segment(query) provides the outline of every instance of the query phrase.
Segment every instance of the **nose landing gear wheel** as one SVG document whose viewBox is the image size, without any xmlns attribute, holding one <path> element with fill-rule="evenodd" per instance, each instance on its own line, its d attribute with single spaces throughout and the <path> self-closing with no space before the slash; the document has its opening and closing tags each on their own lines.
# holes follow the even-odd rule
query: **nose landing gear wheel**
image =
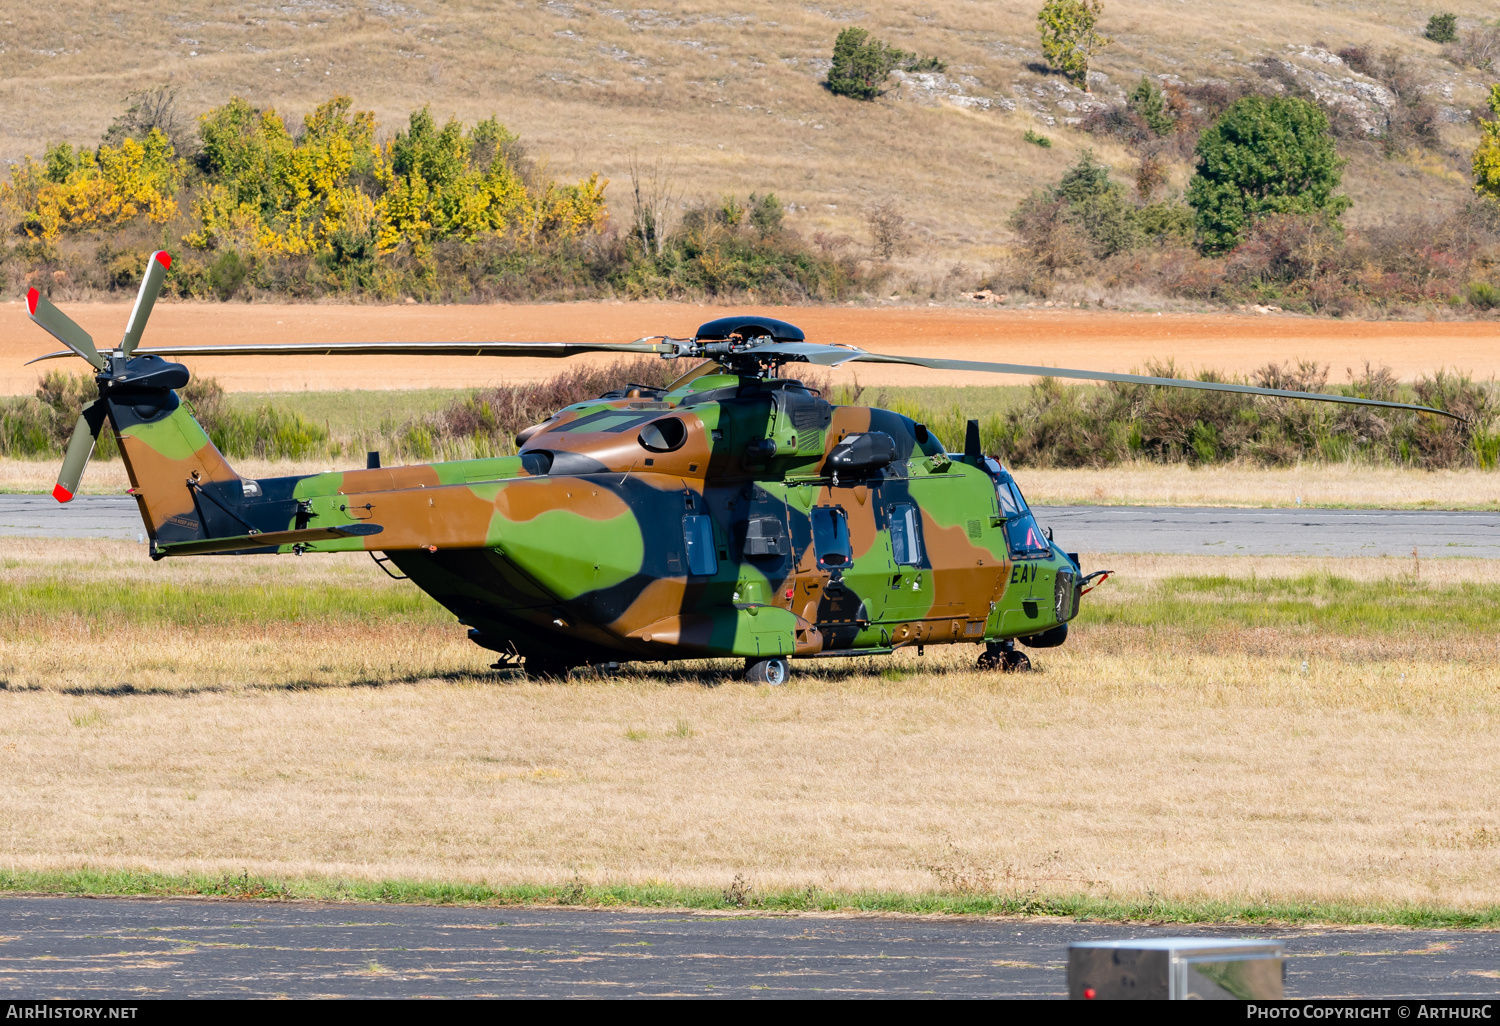
<svg viewBox="0 0 1500 1026">
<path fill-rule="evenodd" d="M 758 660 L 747 658 L 744 679 L 751 684 L 784 685 L 789 677 L 789 665 L 786 659 L 778 657 Z"/>
<path fill-rule="evenodd" d="M 982 670 L 998 670 L 1005 673 L 1020 672 L 1027 672 L 1031 670 L 1031 664 L 1028 655 L 1016 650 L 1014 641 L 987 643 L 985 652 L 980 655 L 978 661 L 978 668 Z"/>
</svg>

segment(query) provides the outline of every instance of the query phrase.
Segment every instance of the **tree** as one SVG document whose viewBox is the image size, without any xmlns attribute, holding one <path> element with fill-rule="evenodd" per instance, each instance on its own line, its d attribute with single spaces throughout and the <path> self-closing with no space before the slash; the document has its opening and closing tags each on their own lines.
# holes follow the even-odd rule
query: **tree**
<svg viewBox="0 0 1500 1026">
<path fill-rule="evenodd" d="M 1492 85 L 1487 103 L 1497 120 L 1480 120 L 1481 137 L 1472 156 L 1472 169 L 1475 179 L 1475 192 L 1500 200 L 1500 84 Z"/>
<path fill-rule="evenodd" d="M 1132 111 L 1139 116 L 1153 134 L 1159 137 L 1170 135 L 1176 129 L 1176 122 L 1168 112 L 1166 98 L 1161 89 L 1143 75 L 1139 83 L 1127 99 L 1127 104 Z"/>
<path fill-rule="evenodd" d="M 1047 0 L 1037 15 L 1043 53 L 1050 65 L 1065 74 L 1068 78 L 1088 91 L 1087 77 L 1091 59 L 1112 41 L 1095 30 L 1098 19 L 1103 12 L 1103 0 Z"/>
<path fill-rule="evenodd" d="M 1431 15 L 1423 35 L 1431 41 L 1444 44 L 1456 41 L 1458 37 L 1456 15 L 1451 12 Z"/>
<path fill-rule="evenodd" d="M 1212 127 L 1202 134 L 1195 150 L 1197 168 L 1186 197 L 1194 209 L 1205 252 L 1220 252 L 1233 248 L 1256 219 L 1270 213 L 1320 214 L 1335 219 L 1352 203 L 1347 197 L 1332 195 L 1340 183 L 1344 161 L 1337 156 L 1326 115 L 1316 106 L 1298 98 L 1251 96 L 1235 101 Z"/>
<path fill-rule="evenodd" d="M 914 59 L 914 55 L 892 47 L 870 36 L 867 30 L 851 27 L 841 31 L 834 44 L 832 63 L 826 83 L 827 88 L 835 94 L 868 101 L 880 95 L 891 71 L 903 63 Z"/>
</svg>

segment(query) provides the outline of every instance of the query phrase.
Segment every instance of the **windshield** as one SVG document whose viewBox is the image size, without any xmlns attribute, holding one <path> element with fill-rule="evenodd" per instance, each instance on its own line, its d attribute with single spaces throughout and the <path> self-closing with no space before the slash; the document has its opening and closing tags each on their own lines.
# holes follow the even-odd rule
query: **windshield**
<svg viewBox="0 0 1500 1026">
<path fill-rule="evenodd" d="M 1010 552 L 1013 558 L 1037 558 L 1049 555 L 1052 546 L 1041 530 L 1018 488 L 1008 474 L 1001 472 L 995 479 L 1000 510 L 1005 520 L 1005 531 Z"/>
</svg>

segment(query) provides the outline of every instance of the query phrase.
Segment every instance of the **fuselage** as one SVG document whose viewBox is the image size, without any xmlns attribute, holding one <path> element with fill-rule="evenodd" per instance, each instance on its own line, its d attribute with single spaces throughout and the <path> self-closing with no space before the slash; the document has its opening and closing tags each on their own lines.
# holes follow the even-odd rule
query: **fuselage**
<svg viewBox="0 0 1500 1026">
<path fill-rule="evenodd" d="M 796 382 L 709 374 L 668 393 L 617 395 L 568 407 L 529 433 L 517 456 L 248 481 L 207 457 L 185 490 L 179 463 L 159 470 L 170 420 L 123 426 L 122 445 L 156 552 L 236 535 L 338 528 L 375 532 L 234 551 L 378 551 L 467 625 L 477 644 L 553 665 L 725 656 L 822 655 L 1040 636 L 1077 613 L 1079 567 L 1043 536 L 1009 477 L 993 460 L 953 455 L 920 425 L 892 411 L 830 404 Z"/>
</svg>

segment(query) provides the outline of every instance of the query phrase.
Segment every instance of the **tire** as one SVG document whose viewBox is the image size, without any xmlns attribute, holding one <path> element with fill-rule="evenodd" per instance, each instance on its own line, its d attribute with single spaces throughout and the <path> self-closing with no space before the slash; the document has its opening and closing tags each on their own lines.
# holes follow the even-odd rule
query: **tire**
<svg viewBox="0 0 1500 1026">
<path fill-rule="evenodd" d="M 1012 651 L 1005 654 L 1001 667 L 1001 671 L 1006 673 L 1029 672 L 1032 668 L 1029 658 L 1026 654 L 1016 651 Z"/>
<path fill-rule="evenodd" d="M 779 656 L 767 659 L 757 660 L 747 660 L 744 678 L 747 682 L 758 685 L 763 684 L 774 686 L 784 685 L 790 677 L 790 668 L 787 660 Z"/>
<path fill-rule="evenodd" d="M 981 670 L 991 671 L 1002 668 L 1003 660 L 1000 654 L 987 651 L 978 656 L 977 668 Z"/>
</svg>

